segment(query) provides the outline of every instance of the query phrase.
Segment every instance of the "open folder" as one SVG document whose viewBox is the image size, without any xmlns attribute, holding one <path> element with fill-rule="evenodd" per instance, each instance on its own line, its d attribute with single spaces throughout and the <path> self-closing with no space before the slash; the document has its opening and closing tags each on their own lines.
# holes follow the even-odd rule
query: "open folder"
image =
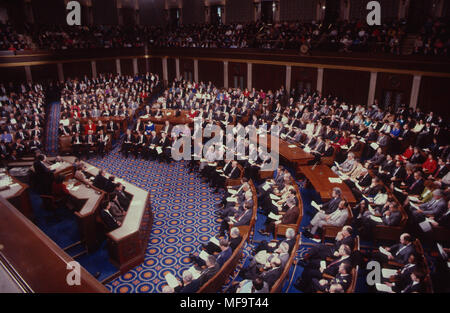
<svg viewBox="0 0 450 313">
<path fill-rule="evenodd" d="M 170 273 L 167 273 L 165 276 L 166 281 L 168 285 L 172 288 L 175 288 L 179 286 L 179 282 L 178 281 L 174 275 Z"/>
<path fill-rule="evenodd" d="M 319 212 L 321 209 L 321 208 L 315 201 L 311 201 L 311 206 L 318 210 Z"/>
</svg>

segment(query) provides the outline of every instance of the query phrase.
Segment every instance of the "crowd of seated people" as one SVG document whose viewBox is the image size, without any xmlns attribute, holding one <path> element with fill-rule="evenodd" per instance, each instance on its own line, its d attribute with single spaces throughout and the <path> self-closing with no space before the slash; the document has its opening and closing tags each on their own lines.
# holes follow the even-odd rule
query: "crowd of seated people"
<svg viewBox="0 0 450 313">
<path fill-rule="evenodd" d="M 45 94 L 42 85 L 28 83 L 16 87 L 0 85 L 0 112 L 1 120 L 0 151 L 1 163 L 17 160 L 27 155 L 33 155 L 38 150 L 42 150 L 43 146 L 42 139 L 44 135 L 45 123 Z"/>
<path fill-rule="evenodd" d="M 448 21 L 444 19 L 440 19 L 436 20 L 428 19 L 422 28 L 419 35 L 417 37 L 414 42 L 414 54 L 448 56 L 449 54 L 450 39 L 449 32 L 449 26 Z"/>
<path fill-rule="evenodd" d="M 98 25 L 92 26 L 30 25 L 27 32 L 40 49 L 60 50 L 75 49 L 110 48 L 126 48 L 150 46 L 159 47 L 223 48 L 292 49 L 298 50 L 302 45 L 306 45 L 311 49 L 321 49 L 337 51 L 371 51 L 400 54 L 401 43 L 406 34 L 406 22 L 402 20 L 394 21 L 377 26 L 367 26 L 366 21 L 355 20 L 351 21 L 340 21 L 330 25 L 318 22 L 283 21 L 270 24 L 259 21 L 258 22 L 227 24 L 192 24 L 173 27 L 127 25 L 123 26 Z M 430 20 L 424 27 L 423 34 L 416 40 L 415 47 L 416 53 L 435 54 L 446 54 L 448 43 L 448 35 L 443 30 L 446 26 L 444 22 Z M 23 35 L 19 35 L 10 25 L 3 25 L 4 31 L 3 50 L 27 49 L 31 46 L 25 40 Z"/>
<path fill-rule="evenodd" d="M 127 120 L 133 117 L 135 113 L 153 94 L 160 83 L 158 75 L 148 74 L 133 76 L 107 75 L 100 75 L 96 78 L 89 79 L 85 76 L 82 80 L 70 80 L 66 81 L 61 93 L 61 115 L 59 129 L 59 136 L 71 136 L 71 142 L 72 152 L 78 157 L 84 156 L 88 157 L 92 154 L 98 154 L 103 157 L 107 151 L 112 140 L 117 139 L 121 128 L 118 120 Z"/>
<path fill-rule="evenodd" d="M 20 33 L 9 23 L 4 24 L 3 22 L 0 22 L 0 50 L 19 51 L 28 50 L 32 50 L 32 45 L 26 37 L 25 34 Z"/>
</svg>

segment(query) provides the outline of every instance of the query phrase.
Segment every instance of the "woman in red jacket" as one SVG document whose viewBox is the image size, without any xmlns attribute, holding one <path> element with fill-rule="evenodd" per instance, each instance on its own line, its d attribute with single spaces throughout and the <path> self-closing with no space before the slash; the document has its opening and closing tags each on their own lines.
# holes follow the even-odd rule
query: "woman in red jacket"
<svg viewBox="0 0 450 313">
<path fill-rule="evenodd" d="M 85 135 L 91 134 L 95 134 L 96 132 L 96 125 L 91 121 L 93 120 L 88 120 L 88 123 L 85 128 Z"/>
<path fill-rule="evenodd" d="M 432 154 L 430 153 L 428 156 L 427 160 L 422 164 L 422 169 L 426 172 L 424 173 L 430 174 L 435 172 L 437 168 L 437 163 Z"/>
</svg>

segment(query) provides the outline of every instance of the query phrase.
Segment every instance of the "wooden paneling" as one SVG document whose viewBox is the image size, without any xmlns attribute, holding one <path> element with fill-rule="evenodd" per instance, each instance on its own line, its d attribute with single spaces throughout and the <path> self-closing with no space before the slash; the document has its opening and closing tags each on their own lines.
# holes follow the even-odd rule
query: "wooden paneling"
<svg viewBox="0 0 450 313">
<path fill-rule="evenodd" d="M 185 72 L 190 72 L 192 76 L 191 76 L 193 81 L 194 79 L 194 63 L 193 59 L 185 59 L 181 58 L 180 61 L 180 75 L 184 77 L 182 78 L 189 79 L 189 77 L 185 77 Z"/>
<path fill-rule="evenodd" d="M 285 66 L 260 64 L 252 64 L 252 81 L 253 87 L 257 89 L 270 90 L 274 91 L 280 88 L 282 85 L 285 86 L 286 72 Z"/>
<path fill-rule="evenodd" d="M 338 70 L 324 69 L 323 86 L 323 95 L 327 96 L 329 94 L 336 96 L 350 104 L 366 104 L 368 95 L 370 76 L 370 72 L 352 71 Z"/>
<path fill-rule="evenodd" d="M 49 25 L 60 24 L 66 24 L 66 16 L 68 11 L 66 11 L 64 1 L 58 0 L 32 0 L 32 8 L 35 22 L 39 24 Z"/>
<path fill-rule="evenodd" d="M 313 68 L 310 68 L 296 67 L 295 66 L 291 68 L 291 88 L 295 88 L 296 89 L 300 88 L 300 87 L 304 89 L 310 84 L 311 88 L 313 91 L 317 89 L 317 69 Z M 300 92 L 303 90 L 296 90 Z"/>
<path fill-rule="evenodd" d="M 211 61 L 201 61 L 201 59 L 198 63 L 199 76 L 199 80 L 206 83 L 210 81 L 216 86 L 220 87 L 224 87 L 224 69 L 223 62 Z"/>
<path fill-rule="evenodd" d="M 162 64 L 162 59 L 160 58 L 150 58 L 149 61 L 149 70 L 151 73 L 155 73 L 159 75 L 162 80 L 163 75 Z"/>
<path fill-rule="evenodd" d="M 168 58 L 167 62 L 168 72 L 168 77 L 169 81 L 173 81 L 176 77 L 176 62 L 174 58 Z"/>
<path fill-rule="evenodd" d="M 122 75 L 134 75 L 133 67 L 133 63 L 132 59 L 122 59 L 120 60 L 121 64 L 121 71 Z"/>
<path fill-rule="evenodd" d="M 381 72 L 377 74 L 377 84 L 375 96 L 375 99 L 378 99 L 379 103 L 383 104 L 385 99 L 384 98 L 387 91 L 394 92 L 398 94 L 403 94 L 401 102 L 409 106 L 412 83 L 413 79 L 413 75 L 407 75 L 384 73 Z"/>
<path fill-rule="evenodd" d="M 450 117 L 450 111 L 449 107 L 450 103 L 450 95 L 449 90 L 450 82 L 450 78 L 443 78 L 429 77 L 423 76 L 421 82 L 421 86 L 419 94 L 418 103 L 418 107 L 420 107 L 422 111 L 432 111 L 436 114 L 442 115 L 443 118 L 448 120 Z"/>
<path fill-rule="evenodd" d="M 243 85 L 245 89 L 247 86 L 247 63 L 229 62 L 228 67 L 228 73 L 229 87 L 234 87 L 234 76 L 242 76 L 243 78 Z"/>
<path fill-rule="evenodd" d="M 57 69 L 57 65 L 55 64 L 43 64 L 45 65 L 41 65 L 31 66 L 31 70 L 33 82 L 44 82 L 53 81 L 57 79 L 58 75 Z"/>
<path fill-rule="evenodd" d="M 147 72 L 146 65 L 146 60 L 148 59 L 143 58 L 139 58 L 138 61 L 138 70 L 140 74 L 145 73 Z"/>
<path fill-rule="evenodd" d="M 21 67 L 12 67 L 0 68 L 0 81 L 3 83 L 10 83 L 8 82 L 19 83 L 26 82 L 26 76 L 24 67 L 19 66 Z"/>
<path fill-rule="evenodd" d="M 92 70 L 91 63 L 89 62 L 72 62 L 70 63 L 64 63 L 63 66 L 64 75 L 65 79 L 72 78 L 76 78 L 76 77 L 80 79 L 84 77 L 85 74 L 89 77 L 93 76 L 92 75 Z"/>
<path fill-rule="evenodd" d="M 117 72 L 116 65 L 116 61 L 113 59 L 109 59 L 111 60 L 100 60 L 96 61 L 96 69 L 98 74 L 116 73 Z"/>
</svg>

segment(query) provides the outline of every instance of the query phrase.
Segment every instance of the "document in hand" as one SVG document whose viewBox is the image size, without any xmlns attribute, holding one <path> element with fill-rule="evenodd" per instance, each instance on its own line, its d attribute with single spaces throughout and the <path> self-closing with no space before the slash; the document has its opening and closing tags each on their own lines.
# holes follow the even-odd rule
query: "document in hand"
<svg viewBox="0 0 450 313">
<path fill-rule="evenodd" d="M 192 273 L 194 279 L 196 279 L 200 277 L 201 273 L 201 272 L 197 270 L 194 266 L 192 266 L 187 270 Z"/>
<path fill-rule="evenodd" d="M 392 254 L 384 248 L 380 246 L 379 249 L 379 251 L 387 256 L 392 256 Z"/>
<path fill-rule="evenodd" d="M 175 288 L 179 286 L 179 283 L 175 276 L 171 273 L 167 273 L 165 276 L 166 281 L 168 285 L 172 288 Z"/>
<path fill-rule="evenodd" d="M 371 143 L 370 146 L 371 147 L 375 150 L 377 150 L 379 146 L 378 144 L 374 142 L 375 143 Z"/>
<path fill-rule="evenodd" d="M 415 202 L 419 202 L 420 201 L 417 197 L 413 196 L 408 196 L 409 200 Z"/>
<path fill-rule="evenodd" d="M 383 222 L 381 217 L 376 217 L 378 216 L 371 215 L 370 217 L 373 221 L 381 223 Z"/>
<path fill-rule="evenodd" d="M 308 146 L 304 148 L 304 151 L 308 153 L 312 152 L 311 151 L 311 150 Z"/>
<path fill-rule="evenodd" d="M 210 242 L 219 247 L 220 246 L 219 242 L 217 238 L 213 236 L 213 237 L 210 238 Z"/>
<path fill-rule="evenodd" d="M 318 210 L 319 212 L 321 209 L 321 208 L 315 201 L 311 201 L 311 206 Z"/>
<path fill-rule="evenodd" d="M 378 283 L 376 283 L 375 286 L 378 291 L 383 292 L 390 293 L 394 293 L 391 287 L 384 284 Z"/>
<path fill-rule="evenodd" d="M 270 199 L 275 200 L 280 200 L 281 198 L 273 194 L 270 194 Z"/>
<path fill-rule="evenodd" d="M 228 190 L 227 190 L 230 194 L 234 195 L 239 191 L 233 190 L 235 189 L 228 188 Z"/>
<path fill-rule="evenodd" d="M 394 187 L 394 190 L 398 192 L 401 192 L 402 194 L 403 190 L 397 187 Z"/>
<path fill-rule="evenodd" d="M 162 148 L 160 147 L 156 147 L 156 150 L 158 154 L 161 154 L 162 152 Z"/>
<path fill-rule="evenodd" d="M 270 189 L 270 185 L 266 183 L 266 184 L 263 185 L 262 188 L 265 192 L 266 191 Z"/>
<path fill-rule="evenodd" d="M 282 217 L 281 215 L 277 215 L 272 212 L 268 215 L 269 218 L 277 221 L 281 219 Z"/>
<path fill-rule="evenodd" d="M 228 197 L 226 200 L 228 201 L 226 202 L 230 202 L 237 203 L 237 198 L 232 197 Z"/>
<path fill-rule="evenodd" d="M 419 224 L 420 228 L 424 231 L 422 232 L 428 232 L 432 230 L 432 227 L 430 222 L 426 220 L 420 223 Z"/>
<path fill-rule="evenodd" d="M 326 261 L 322 260 L 320 262 L 320 268 L 321 268 L 325 269 L 326 267 Z"/>
<path fill-rule="evenodd" d="M 207 258 L 208 260 L 209 255 L 208 253 L 203 250 L 202 250 L 199 255 L 199 256 L 202 260 L 206 262 Z"/>
<path fill-rule="evenodd" d="M 296 148 L 298 146 L 294 145 L 288 145 L 289 148 Z"/>
<path fill-rule="evenodd" d="M 411 205 L 409 206 L 417 210 L 418 208 L 419 210 L 419 206 L 418 206 L 412 202 L 408 203 Z"/>
<path fill-rule="evenodd" d="M 383 268 L 382 270 L 382 274 L 383 278 L 390 278 L 390 277 L 395 275 L 397 274 L 397 270 L 393 269 L 389 269 Z"/>
</svg>

